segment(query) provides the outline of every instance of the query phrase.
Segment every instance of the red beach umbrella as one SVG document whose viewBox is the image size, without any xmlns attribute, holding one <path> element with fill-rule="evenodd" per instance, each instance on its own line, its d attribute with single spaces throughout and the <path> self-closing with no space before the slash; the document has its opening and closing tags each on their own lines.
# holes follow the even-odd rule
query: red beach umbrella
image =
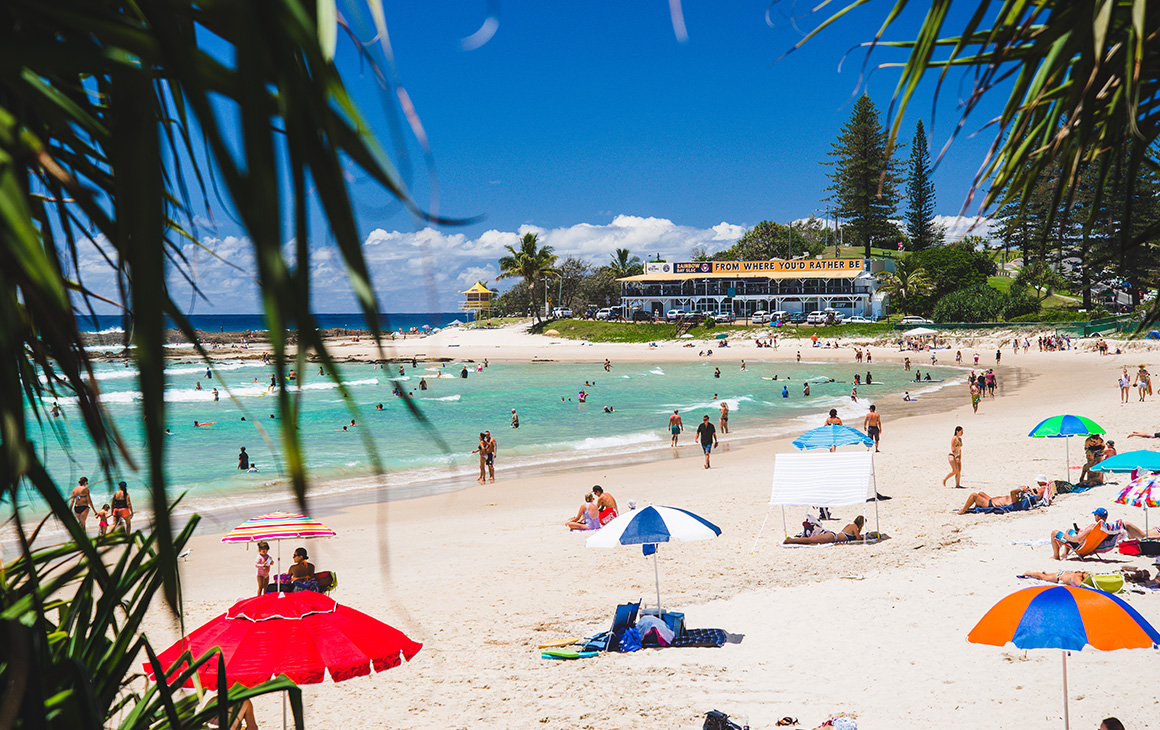
<svg viewBox="0 0 1160 730">
<path fill-rule="evenodd" d="M 321 683 L 328 672 L 333 681 L 338 682 L 395 667 L 412 658 L 422 647 L 398 630 L 365 614 L 340 604 L 325 595 L 312 592 L 266 594 L 241 601 L 161 653 L 158 658 L 169 674 L 177 674 L 185 665 L 171 667 L 187 649 L 195 659 L 216 646 L 223 651 L 228 684 L 254 686 L 279 675 L 285 675 L 297 684 Z M 218 661 L 209 661 L 197 671 L 203 686 L 214 687 L 217 682 Z M 150 663 L 143 665 L 150 680 L 155 679 Z"/>
</svg>

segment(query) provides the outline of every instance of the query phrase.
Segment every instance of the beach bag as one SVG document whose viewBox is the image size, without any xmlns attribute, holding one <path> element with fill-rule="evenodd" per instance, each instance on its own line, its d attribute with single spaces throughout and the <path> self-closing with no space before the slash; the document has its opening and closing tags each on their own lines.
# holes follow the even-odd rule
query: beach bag
<svg viewBox="0 0 1160 730">
<path fill-rule="evenodd" d="M 1152 540 L 1129 540 L 1121 542 L 1118 549 L 1121 554 L 1136 556 L 1160 556 L 1160 541 Z"/>
<path fill-rule="evenodd" d="M 707 713 L 703 726 L 703 730 L 742 730 L 742 728 L 728 719 L 728 715 L 718 710 L 712 710 Z"/>
</svg>

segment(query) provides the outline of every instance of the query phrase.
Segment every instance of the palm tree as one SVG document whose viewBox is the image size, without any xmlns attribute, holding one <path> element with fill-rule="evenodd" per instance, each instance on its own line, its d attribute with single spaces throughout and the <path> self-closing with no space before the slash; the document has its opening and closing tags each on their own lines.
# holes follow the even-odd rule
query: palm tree
<svg viewBox="0 0 1160 730">
<path fill-rule="evenodd" d="M 1054 167 L 1064 172 L 1053 183 L 1054 204 L 1047 210 L 1047 225 L 1075 199 L 1083 175 L 1097 180 L 1097 195 L 1116 178 L 1133 180 L 1140 169 L 1156 168 L 1160 157 L 1160 14 L 1153 3 L 990 0 L 963 3 L 964 12 L 950 11 L 951 0 L 935 2 L 912 40 L 880 42 L 904 14 L 905 0 L 897 0 L 873 38 L 863 45 L 869 50 L 879 46 L 908 51 L 891 103 L 894 110 L 890 142 L 898 135 L 906 109 L 924 77 L 935 76 L 940 87 L 952 69 L 962 69 L 971 86 L 959 128 L 966 128 L 966 116 L 984 105 L 984 97 L 998 96 L 1004 108 L 989 125 L 994 127 L 995 139 L 970 192 L 985 190 L 984 212 L 1009 204 L 1028 205 L 1044 172 Z M 1160 233 L 1160 221 L 1150 221 L 1135 232 L 1125 225 L 1120 234 L 1121 246 L 1139 246 Z M 864 4 L 864 0 L 851 0 L 819 24 L 795 49 L 851 10 Z M 1122 219 L 1131 219 L 1130 202 L 1120 202 Z M 1087 229 L 1097 222 L 1091 216 L 1083 223 Z"/>
<path fill-rule="evenodd" d="M 638 274 L 643 271 L 643 266 L 639 257 L 630 254 L 629 249 L 618 248 L 613 255 L 610 263 L 606 268 L 613 278 L 621 278 Z"/>
<path fill-rule="evenodd" d="M 510 245 L 504 247 L 510 254 L 499 258 L 500 272 L 496 279 L 515 278 L 522 278 L 528 288 L 529 297 L 536 315 L 539 319 L 539 308 L 536 302 L 535 285 L 540 278 L 546 279 L 558 274 L 555 265 L 557 259 L 551 246 L 538 246 L 538 234 L 526 233 L 521 240 L 518 249 Z"/>
<path fill-rule="evenodd" d="M 312 236 L 315 229 L 336 246 L 365 318 L 378 337 L 380 317 L 351 200 L 350 178 L 371 179 L 422 219 L 435 220 L 417 208 L 334 65 L 339 26 L 359 11 L 350 2 L 340 17 L 333 1 L 296 0 L 231 5 L 193 0 L 113 0 L 61 4 L 30 0 L 6 0 L 0 6 L 0 264 L 0 485 L 0 502 L 24 506 L 35 493 L 72 537 L 65 544 L 41 549 L 16 505 L 13 520 L 21 551 L 0 570 L 0 604 L 7 636 L 0 644 L 0 686 L 6 687 L 4 727 L 98 728 L 193 727 L 196 705 L 161 682 L 143 693 L 133 668 L 154 650 L 137 630 L 145 608 L 160 590 L 176 611 L 178 591 L 177 552 L 192 528 L 177 534 L 171 525 L 165 465 L 165 328 L 169 319 L 205 354 L 168 281 L 199 283 L 184 248 L 201 240 L 196 219 L 233 219 L 250 244 L 278 382 L 290 368 L 305 371 L 306 353 L 316 353 L 330 373 L 337 372 L 311 309 Z M 73 517 L 41 454 L 43 403 L 61 395 L 74 398 L 106 476 L 134 471 L 149 488 L 153 525 L 124 539 L 124 551 L 94 545 Z M 138 370 L 144 444 L 137 461 L 117 434 L 96 386 L 77 315 L 110 304 L 121 308 L 127 356 Z M 298 403 L 284 385 L 277 393 L 283 471 L 303 507 L 307 485 Z M 254 693 L 282 689 L 287 681 L 220 695 L 221 713 Z M 108 268 L 85 266 L 84 246 L 97 247 Z M 297 354 L 289 357 L 287 328 L 296 326 Z M 389 60 L 360 44 L 361 58 Z M 109 277 L 118 295 L 96 290 Z M 378 462 L 369 433 L 364 441 L 377 468 Z M 300 727 L 301 702 L 293 698 Z"/>
<path fill-rule="evenodd" d="M 930 292 L 935 286 L 915 259 L 909 256 L 898 260 L 895 272 L 882 271 L 876 275 L 880 283 L 879 290 L 891 296 L 901 312 L 906 313 L 908 305 L 913 298 Z"/>
</svg>

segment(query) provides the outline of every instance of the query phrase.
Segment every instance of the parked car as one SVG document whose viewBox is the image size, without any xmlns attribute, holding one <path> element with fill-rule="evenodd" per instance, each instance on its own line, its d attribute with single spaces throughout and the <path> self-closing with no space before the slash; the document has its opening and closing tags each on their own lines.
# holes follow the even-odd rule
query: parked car
<svg viewBox="0 0 1160 730">
<path fill-rule="evenodd" d="M 654 320 L 653 314 L 649 311 L 638 309 L 632 312 L 632 322 L 650 322 Z"/>
<path fill-rule="evenodd" d="M 815 311 L 808 314 L 805 321 L 809 324 L 818 325 L 826 324 L 828 313 L 819 311 Z"/>
<path fill-rule="evenodd" d="M 789 312 L 785 310 L 778 310 L 770 313 L 768 320 L 769 323 L 789 321 Z"/>
<path fill-rule="evenodd" d="M 763 324 L 769 322 L 769 314 L 764 310 L 755 310 L 750 316 L 750 321 L 755 324 Z"/>
<path fill-rule="evenodd" d="M 675 321 L 682 318 L 682 317 L 686 316 L 686 311 L 679 309 L 673 309 L 668 311 L 666 315 L 666 319 L 670 321 Z"/>
<path fill-rule="evenodd" d="M 931 320 L 924 318 L 920 316 L 907 316 L 901 319 L 901 324 L 930 324 L 933 322 Z"/>
<path fill-rule="evenodd" d="M 595 317 L 596 320 L 610 320 L 612 317 L 612 310 L 609 308 L 601 308 L 596 312 Z"/>
<path fill-rule="evenodd" d="M 573 313 L 571 309 L 566 307 L 556 307 L 553 311 L 552 315 L 554 319 L 573 318 Z"/>
<path fill-rule="evenodd" d="M 855 315 L 850 317 L 843 320 L 843 324 L 865 324 L 872 323 L 872 320 L 860 315 Z"/>
<path fill-rule="evenodd" d="M 792 324 L 801 324 L 806 322 L 808 318 L 808 314 L 801 312 L 789 314 L 788 322 Z"/>
<path fill-rule="evenodd" d="M 733 323 L 737 320 L 733 312 L 723 311 L 710 315 L 710 316 L 715 323 Z"/>
</svg>

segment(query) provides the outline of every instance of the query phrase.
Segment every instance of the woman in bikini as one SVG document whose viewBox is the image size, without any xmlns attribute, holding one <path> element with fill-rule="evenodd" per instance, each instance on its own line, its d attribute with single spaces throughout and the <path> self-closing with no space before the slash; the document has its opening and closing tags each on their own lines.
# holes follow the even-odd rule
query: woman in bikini
<svg viewBox="0 0 1160 730">
<path fill-rule="evenodd" d="M 476 481 L 484 485 L 486 476 L 486 459 L 490 444 L 482 431 L 479 435 L 479 441 L 478 448 L 471 453 L 479 453 L 479 464 L 480 474 Z"/>
<path fill-rule="evenodd" d="M 1018 577 L 1029 578 L 1062 585 L 1078 586 L 1083 586 L 1085 581 L 1090 577 L 1090 573 L 1083 571 L 1074 571 L 1062 570 L 1054 573 L 1050 572 L 1028 571 Z"/>
<path fill-rule="evenodd" d="M 807 537 L 787 537 L 783 544 L 794 544 L 803 545 L 818 544 L 843 543 L 862 539 L 862 530 L 864 523 L 864 517 L 860 515 L 852 523 L 848 524 L 839 532 L 824 530 Z"/>
<path fill-rule="evenodd" d="M 953 476 L 955 479 L 955 488 L 961 488 L 961 456 L 963 427 L 957 426 L 952 437 L 950 445 L 950 452 L 948 455 L 948 461 L 950 465 L 951 471 L 943 480 L 943 486 L 946 486 L 947 481 Z"/>
</svg>

